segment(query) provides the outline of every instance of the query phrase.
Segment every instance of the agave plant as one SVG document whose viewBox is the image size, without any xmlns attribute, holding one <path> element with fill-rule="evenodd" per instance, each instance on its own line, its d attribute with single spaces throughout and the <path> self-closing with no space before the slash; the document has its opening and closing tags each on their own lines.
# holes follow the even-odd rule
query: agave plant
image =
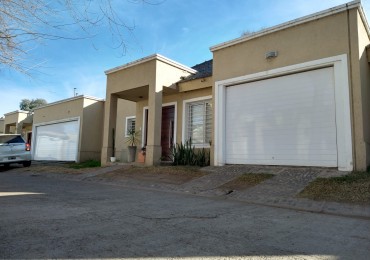
<svg viewBox="0 0 370 260">
<path fill-rule="evenodd" d="M 129 144 L 129 146 L 136 146 L 136 144 L 140 141 L 139 139 L 139 135 L 140 131 L 136 131 L 133 129 L 129 129 L 127 135 L 125 139 L 125 142 Z"/>
<path fill-rule="evenodd" d="M 207 166 L 210 164 L 210 153 L 209 149 L 201 148 L 203 149 L 195 149 L 195 148 L 191 143 L 191 139 L 185 142 L 185 145 L 181 142 L 180 144 L 176 144 L 172 149 L 172 156 L 173 164 L 176 165 L 189 165 L 198 166 L 202 167 Z"/>
</svg>

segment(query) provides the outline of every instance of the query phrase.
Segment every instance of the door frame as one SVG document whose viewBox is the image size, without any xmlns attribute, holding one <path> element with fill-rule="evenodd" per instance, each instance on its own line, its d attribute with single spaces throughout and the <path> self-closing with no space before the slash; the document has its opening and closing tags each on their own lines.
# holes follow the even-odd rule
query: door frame
<svg viewBox="0 0 370 260">
<path fill-rule="evenodd" d="M 174 139 L 174 145 L 176 145 L 177 138 L 177 102 L 169 102 L 167 103 L 163 103 L 161 107 L 174 106 L 174 136 L 173 141 Z M 145 142 L 146 134 L 147 127 L 145 118 L 146 110 L 147 112 L 149 108 L 150 107 L 147 106 L 143 107 L 143 117 L 142 130 L 143 128 L 142 135 L 142 146 L 143 146 Z M 162 125 L 162 122 L 161 123 Z"/>
<path fill-rule="evenodd" d="M 338 169 L 341 171 L 353 171 L 353 151 L 352 128 L 350 108 L 350 93 L 349 86 L 348 63 L 347 53 L 337 56 L 316 60 L 256 73 L 228 79 L 215 82 L 215 95 L 214 102 L 215 106 L 214 127 L 214 165 L 219 166 L 225 165 L 225 149 L 226 145 L 225 132 L 225 117 L 226 87 L 231 87 L 234 85 L 256 81 L 298 73 L 328 67 L 334 67 L 334 81 L 335 105 L 337 130 L 337 143 Z"/>
</svg>

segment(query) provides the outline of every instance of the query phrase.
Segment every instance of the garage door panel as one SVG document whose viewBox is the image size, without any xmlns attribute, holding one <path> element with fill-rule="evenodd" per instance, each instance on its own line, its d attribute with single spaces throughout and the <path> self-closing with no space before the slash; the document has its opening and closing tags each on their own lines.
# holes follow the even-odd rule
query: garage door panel
<svg viewBox="0 0 370 260">
<path fill-rule="evenodd" d="M 312 71 L 239 85 L 226 88 L 226 108 L 225 151 L 226 163 L 291 165 L 324 166 L 337 166 L 337 154 L 334 85 L 332 67 L 318 70 Z"/>
<path fill-rule="evenodd" d="M 236 103 L 234 104 L 230 104 L 230 108 L 247 108 L 251 110 L 251 111 L 258 110 L 258 108 L 262 107 L 266 109 L 271 109 L 271 110 L 275 107 L 283 108 L 284 107 L 291 107 L 291 105 L 300 104 L 299 108 L 303 108 L 308 107 L 312 108 L 312 102 L 320 102 L 327 107 L 331 108 L 332 101 L 327 100 L 327 94 L 321 97 L 317 97 L 314 99 L 307 96 L 300 97 L 293 100 L 290 99 L 290 96 L 295 95 L 293 94 L 306 95 L 301 92 L 299 93 L 291 93 L 288 95 L 283 97 L 279 97 L 275 95 L 271 95 L 270 97 L 262 99 L 257 97 L 253 99 L 250 103 L 246 104 L 240 104 Z M 280 103 L 270 103 L 268 107 L 266 107 L 266 102 L 270 102 L 272 98 Z M 233 98 L 232 96 L 229 97 Z"/>
<path fill-rule="evenodd" d="M 72 121 L 64 122 L 40 126 L 36 126 L 35 140 L 34 147 L 34 160 L 72 161 L 76 161 L 77 157 L 78 146 L 79 132 L 79 124 L 77 119 Z"/>
<path fill-rule="evenodd" d="M 263 126 L 259 126 L 259 128 L 266 128 L 264 129 L 254 129 L 253 131 L 247 132 L 242 129 L 237 130 L 234 132 L 234 136 L 230 136 L 226 138 L 227 141 L 231 141 L 235 139 L 236 136 L 242 137 L 246 137 L 255 138 L 260 136 L 263 137 L 273 136 L 275 139 L 276 135 L 283 138 L 286 137 L 288 139 L 283 141 L 294 141 L 293 138 L 308 140 L 311 137 L 309 136 L 315 133 L 322 134 L 327 134 L 329 138 L 334 140 L 335 136 L 333 137 L 329 135 L 333 132 L 333 128 L 328 126 L 329 127 L 320 127 L 310 128 L 305 126 L 297 130 L 293 128 L 294 126 L 293 124 L 287 125 L 282 128 L 277 129 L 273 129 L 273 125 L 266 124 Z M 280 140 L 275 140 L 278 141 Z"/>
<path fill-rule="evenodd" d="M 228 164 L 237 164 L 258 165 L 279 165 L 300 166 L 305 166 L 326 167 L 337 167 L 337 164 L 332 161 L 333 160 L 328 161 L 318 160 L 314 161 L 310 159 L 311 160 L 279 160 L 271 161 L 271 159 L 261 160 L 252 159 L 254 160 L 248 160 L 244 158 L 243 160 L 241 159 L 230 159 L 228 160 Z"/>
</svg>

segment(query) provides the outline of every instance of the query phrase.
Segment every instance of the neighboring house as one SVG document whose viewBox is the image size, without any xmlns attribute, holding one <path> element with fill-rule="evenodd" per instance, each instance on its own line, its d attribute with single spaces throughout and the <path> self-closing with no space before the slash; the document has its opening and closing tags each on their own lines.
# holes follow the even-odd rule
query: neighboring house
<svg viewBox="0 0 370 260">
<path fill-rule="evenodd" d="M 25 139 L 27 143 L 31 143 L 32 135 L 32 123 L 33 117 L 32 112 L 26 111 L 19 110 L 11 112 L 5 114 L 4 123 L 3 130 L 5 134 L 21 134 L 24 139 Z"/>
<path fill-rule="evenodd" d="M 102 155 L 101 160 L 104 165 L 112 153 L 112 130 L 117 125 L 118 99 L 136 102 L 135 128 L 142 131 L 141 146 L 146 146 L 146 165 L 158 164 L 166 156 L 171 145 L 187 140 L 191 137 L 196 147 L 211 147 L 211 161 L 212 165 L 239 164 L 284 165 L 334 167 L 344 170 L 365 170 L 370 163 L 370 74 L 366 48 L 370 43 L 370 31 L 359 0 L 301 18 L 211 47 L 213 60 L 191 68 L 159 55 L 153 55 L 106 71 L 107 81 Z"/>
<path fill-rule="evenodd" d="M 75 162 L 85 161 L 91 159 L 99 160 L 101 156 L 102 139 L 104 100 L 81 95 L 52 103 L 39 107 L 34 110 L 33 125 L 32 158 L 36 160 L 77 161 Z"/>
<path fill-rule="evenodd" d="M 4 132 L 4 119 L 2 116 L 0 119 L 0 134 L 3 134 Z"/>
</svg>

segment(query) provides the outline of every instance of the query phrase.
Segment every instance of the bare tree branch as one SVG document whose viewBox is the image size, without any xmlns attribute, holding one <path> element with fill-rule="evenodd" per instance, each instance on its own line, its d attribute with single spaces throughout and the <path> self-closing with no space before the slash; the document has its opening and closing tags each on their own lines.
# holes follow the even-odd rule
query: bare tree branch
<svg viewBox="0 0 370 260">
<path fill-rule="evenodd" d="M 44 0 L 0 0 L 0 70 L 4 68 L 9 68 L 28 75 L 35 65 L 27 65 L 30 60 L 30 52 L 39 45 L 49 40 L 70 40 L 93 39 L 97 34 L 99 30 L 104 30 L 109 32 L 112 38 L 112 47 L 120 49 L 122 54 L 126 54 L 127 44 L 126 34 L 132 34 L 135 27 L 134 24 L 130 25 L 116 12 L 116 8 L 113 0 L 58 0 L 54 1 Z M 166 0 L 126 0 L 134 3 L 156 5 L 161 3 Z M 78 27 L 78 33 L 75 32 Z"/>
</svg>

